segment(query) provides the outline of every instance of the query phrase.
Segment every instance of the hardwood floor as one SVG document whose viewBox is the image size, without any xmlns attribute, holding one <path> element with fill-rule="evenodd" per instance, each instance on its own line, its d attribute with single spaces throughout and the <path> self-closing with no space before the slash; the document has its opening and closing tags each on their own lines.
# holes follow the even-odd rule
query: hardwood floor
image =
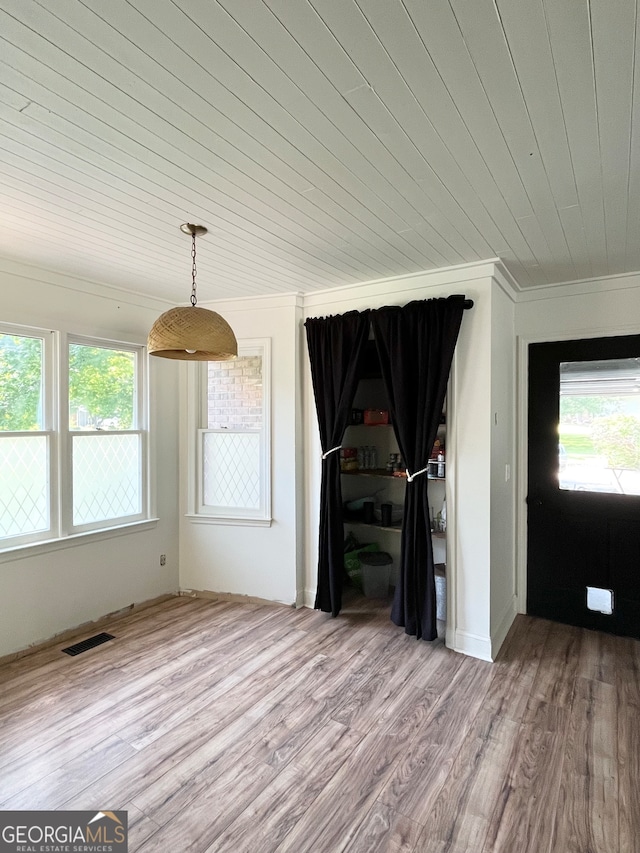
<svg viewBox="0 0 640 853">
<path fill-rule="evenodd" d="M 640 843 L 640 735 L 640 643 L 519 616 L 495 664 L 459 656 L 441 643 L 416 642 L 390 623 L 387 612 L 362 599 L 351 604 L 338 619 L 311 610 L 184 598 L 170 600 L 112 622 L 107 629 L 117 639 L 73 658 L 59 651 L 68 641 L 0 667 L 0 809 L 128 809 L 131 853 L 276 853 L 636 853 Z"/>
</svg>

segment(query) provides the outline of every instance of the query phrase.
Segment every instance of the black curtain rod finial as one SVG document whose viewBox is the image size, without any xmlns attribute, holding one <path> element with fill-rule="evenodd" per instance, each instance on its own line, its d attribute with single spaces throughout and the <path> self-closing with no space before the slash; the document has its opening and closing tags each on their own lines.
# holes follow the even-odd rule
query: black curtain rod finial
<svg viewBox="0 0 640 853">
<path fill-rule="evenodd" d="M 474 300 L 465 298 L 462 294 L 456 294 L 451 296 L 454 298 L 464 298 L 463 308 L 466 310 L 470 309 L 474 307 Z"/>
</svg>

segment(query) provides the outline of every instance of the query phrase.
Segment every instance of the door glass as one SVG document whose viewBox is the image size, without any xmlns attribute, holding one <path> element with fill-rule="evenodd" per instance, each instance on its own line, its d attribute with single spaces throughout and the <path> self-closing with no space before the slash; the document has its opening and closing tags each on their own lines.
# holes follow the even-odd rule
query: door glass
<svg viewBox="0 0 640 853">
<path fill-rule="evenodd" d="M 640 491 L 640 358 L 629 358 L 596 361 L 560 362 L 559 441 L 558 452 L 559 489 L 582 491 L 639 495 Z"/>
</svg>

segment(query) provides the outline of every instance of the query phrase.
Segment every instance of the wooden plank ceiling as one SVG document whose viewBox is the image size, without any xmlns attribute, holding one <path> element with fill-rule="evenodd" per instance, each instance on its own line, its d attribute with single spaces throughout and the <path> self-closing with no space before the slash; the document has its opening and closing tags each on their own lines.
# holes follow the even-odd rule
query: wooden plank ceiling
<svg viewBox="0 0 640 853">
<path fill-rule="evenodd" d="M 0 254 L 179 303 L 189 300 L 190 242 L 178 229 L 184 220 L 204 224 L 211 232 L 198 243 L 198 285 L 200 300 L 318 289 L 500 256 L 522 288 L 640 269 L 640 64 L 635 64 L 638 20 L 636 0 L 179 0 L 41 0 L 2 0 L 0 15 Z"/>
</svg>

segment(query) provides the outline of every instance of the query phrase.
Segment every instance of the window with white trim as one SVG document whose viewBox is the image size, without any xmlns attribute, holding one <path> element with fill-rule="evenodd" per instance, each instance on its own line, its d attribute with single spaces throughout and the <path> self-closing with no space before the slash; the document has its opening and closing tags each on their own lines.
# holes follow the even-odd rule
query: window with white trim
<svg viewBox="0 0 640 853">
<path fill-rule="evenodd" d="M 145 363 L 143 347 L 0 324 L 0 550 L 128 524 L 148 518 Z"/>
<path fill-rule="evenodd" d="M 238 358 L 230 361 L 203 363 L 200 373 L 200 427 L 197 431 L 198 465 L 197 500 L 197 515 L 229 523 L 270 523 L 270 339 L 255 339 L 239 342 Z"/>
</svg>

